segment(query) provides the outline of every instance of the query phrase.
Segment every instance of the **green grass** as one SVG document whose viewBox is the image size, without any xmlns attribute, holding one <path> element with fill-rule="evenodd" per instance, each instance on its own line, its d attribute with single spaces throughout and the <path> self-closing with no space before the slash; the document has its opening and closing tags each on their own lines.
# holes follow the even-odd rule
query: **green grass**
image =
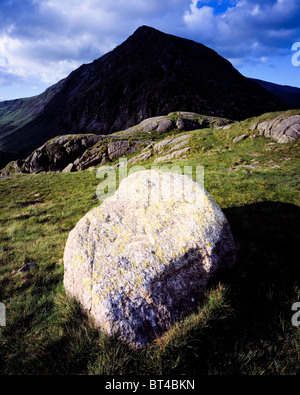
<svg viewBox="0 0 300 395">
<path fill-rule="evenodd" d="M 75 173 L 52 173 L 32 175 L 16 174 L 0 181 L 0 301 L 6 305 L 7 327 L 0 327 L 0 374 L 187 374 L 284 375 L 299 374 L 299 329 L 291 325 L 292 304 L 300 300 L 298 251 L 299 247 L 299 142 L 285 145 L 275 144 L 269 145 L 272 141 L 260 136 L 255 140 L 249 139 L 256 132 L 249 132 L 252 120 L 247 120 L 227 130 L 208 129 L 191 132 L 191 154 L 188 159 L 167 163 L 171 165 L 205 166 L 205 187 L 220 205 L 229 221 L 237 248 L 237 263 L 234 269 L 221 273 L 211 281 L 198 311 L 177 322 L 148 349 L 137 351 L 95 329 L 90 318 L 85 315 L 77 302 L 66 296 L 63 285 L 63 251 L 69 232 L 81 217 L 100 202 L 92 199 L 99 181 L 94 170 Z M 39 266 L 26 273 L 17 273 L 20 267 L 34 260 Z M 249 138 L 235 145 L 233 138 L 248 131 Z M 252 166 L 255 161 L 259 167 L 254 169 L 240 166 Z M 142 163 L 150 169 L 152 160 Z"/>
</svg>

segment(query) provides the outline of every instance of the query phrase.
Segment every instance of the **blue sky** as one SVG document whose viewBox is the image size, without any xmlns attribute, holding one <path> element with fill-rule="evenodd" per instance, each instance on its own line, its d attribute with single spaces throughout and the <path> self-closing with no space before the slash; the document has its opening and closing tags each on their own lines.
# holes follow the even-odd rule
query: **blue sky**
<svg viewBox="0 0 300 395">
<path fill-rule="evenodd" d="M 152 26 L 164 32 L 191 39 L 208 46 L 230 61 L 243 75 L 276 83 L 300 87 L 300 66 L 296 67 L 292 63 L 292 56 L 300 58 L 292 48 L 294 42 L 299 42 L 300 52 L 300 0 L 100 0 L 0 0 L 0 100 L 5 100 L 36 95 L 66 76 L 83 63 L 88 63 L 108 52 L 121 43 L 141 25 Z"/>
</svg>

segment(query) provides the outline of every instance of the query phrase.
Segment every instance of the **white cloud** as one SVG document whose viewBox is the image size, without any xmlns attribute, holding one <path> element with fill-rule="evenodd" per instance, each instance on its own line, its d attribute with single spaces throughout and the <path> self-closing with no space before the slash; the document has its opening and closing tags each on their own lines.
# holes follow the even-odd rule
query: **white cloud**
<svg viewBox="0 0 300 395">
<path fill-rule="evenodd" d="M 263 56 L 268 55 L 271 51 L 275 55 L 281 53 L 285 48 L 285 53 L 289 52 L 290 43 L 296 39 L 295 35 L 300 36 L 300 27 L 299 23 L 300 15 L 300 2 L 296 0 L 268 0 L 259 3 L 255 0 L 240 0 L 236 4 L 227 2 L 228 6 L 226 11 L 221 14 L 215 12 L 214 8 L 203 4 L 208 2 L 203 0 L 201 4 L 196 0 L 193 0 L 188 11 L 184 14 L 184 20 L 189 31 L 198 36 L 198 40 L 203 42 L 206 45 L 211 46 L 225 57 L 238 60 L 242 59 L 246 60 L 252 57 L 259 59 Z"/>
<path fill-rule="evenodd" d="M 260 6 L 257 4 L 256 4 L 253 9 L 250 13 L 252 16 L 256 16 L 260 14 L 261 12 Z"/>
<path fill-rule="evenodd" d="M 182 22 L 182 14 L 188 4 L 186 0 L 117 0 L 113 1 L 109 0 L 33 0 L 33 9 L 24 14 L 20 14 L 16 11 L 8 21 L 7 25 L 0 27 L 0 66 L 6 66 L 5 73 L 17 75 L 25 79 L 37 78 L 44 82 L 53 83 L 64 77 L 81 64 L 90 62 L 112 49 L 123 41 L 141 25 L 145 23 L 167 31 L 171 23 L 179 27 Z M 5 65 L 3 59 L 7 59 Z"/>
<path fill-rule="evenodd" d="M 215 23 L 214 9 L 208 6 L 204 6 L 199 9 L 197 6 L 198 0 L 193 0 L 193 1 L 190 7 L 190 11 L 185 13 L 184 18 L 186 24 L 190 30 L 201 34 L 202 39 L 206 37 L 212 37 L 214 34 L 215 26 L 214 21 Z"/>
<path fill-rule="evenodd" d="M 2 35 L 0 38 L 0 53 L 5 53 L 7 57 L 5 57 L 6 61 L 5 67 L 1 69 L 7 74 L 18 76 L 25 80 L 37 78 L 44 82 L 51 83 L 66 76 L 71 70 L 79 66 L 78 61 L 71 60 L 53 60 L 40 56 L 42 47 L 43 51 L 47 52 L 47 47 L 51 46 L 51 42 L 33 42 L 29 40 L 23 40 L 16 38 L 12 38 L 6 35 Z M 63 53 L 63 48 L 66 43 L 61 43 L 61 48 L 56 48 Z"/>
</svg>

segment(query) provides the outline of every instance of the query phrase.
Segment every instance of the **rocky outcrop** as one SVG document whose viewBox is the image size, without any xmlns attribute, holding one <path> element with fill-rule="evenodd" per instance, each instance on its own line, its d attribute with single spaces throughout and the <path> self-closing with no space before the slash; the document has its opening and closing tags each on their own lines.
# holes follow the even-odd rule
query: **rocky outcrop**
<svg viewBox="0 0 300 395">
<path fill-rule="evenodd" d="M 186 154 L 190 151 L 191 147 L 187 147 L 185 148 L 171 152 L 169 151 L 163 156 L 159 157 L 154 160 L 154 163 L 159 163 L 165 161 L 169 161 L 173 159 L 178 158 L 184 159 Z"/>
<path fill-rule="evenodd" d="M 110 142 L 108 145 L 108 156 L 111 161 L 113 161 L 125 155 L 128 155 L 137 151 L 138 147 L 130 142 L 125 140 L 120 141 Z"/>
<path fill-rule="evenodd" d="M 257 129 L 261 135 L 265 136 L 270 138 L 278 143 L 289 143 L 299 139 L 300 135 L 300 115 L 289 116 L 285 115 L 281 115 L 272 120 L 258 123 L 254 123 L 251 127 L 251 131 Z"/>
<path fill-rule="evenodd" d="M 157 129 L 157 131 L 160 135 L 162 133 L 166 133 L 168 132 L 174 127 L 174 123 L 173 121 L 169 119 L 164 119 L 159 125 Z"/>
<path fill-rule="evenodd" d="M 74 161 L 74 165 L 78 171 L 87 169 L 90 167 L 95 166 L 101 164 L 103 165 L 107 163 L 108 159 L 107 152 L 107 145 L 106 143 L 102 143 L 96 147 L 86 150 L 83 155 L 78 158 Z"/>
<path fill-rule="evenodd" d="M 17 161 L 13 162 L 8 166 L 13 172 L 17 171 L 21 171 L 29 173 L 38 173 L 44 171 L 61 171 L 66 172 L 81 171 L 93 166 L 104 165 L 109 161 L 114 161 L 119 158 L 132 154 L 146 147 L 153 146 L 152 141 L 132 140 L 141 137 L 140 134 L 145 138 L 144 134 L 153 134 L 157 136 L 173 131 L 175 132 L 188 130 L 201 129 L 221 124 L 230 124 L 230 120 L 213 117 L 205 117 L 195 113 L 189 112 L 176 112 L 164 116 L 156 117 L 145 120 L 139 124 L 126 130 L 110 136 L 101 135 L 66 135 L 57 137 L 49 141 L 35 151 L 23 161 Z M 190 136 L 181 136 L 177 138 L 168 138 L 154 145 L 153 152 L 141 153 L 127 163 L 131 164 L 148 159 L 152 156 L 164 154 L 169 156 L 161 160 L 168 160 L 179 157 L 188 151 L 177 152 L 186 144 L 182 142 L 180 145 L 176 146 L 181 140 L 185 140 Z M 166 145 L 172 145 L 172 150 L 166 150 Z M 4 169 L 2 173 L 11 173 Z"/>
<path fill-rule="evenodd" d="M 36 150 L 23 162 L 21 167 L 17 164 L 21 161 L 12 162 L 12 166 L 26 173 L 38 173 L 44 171 L 55 171 L 70 172 L 84 170 L 92 166 L 103 165 L 109 161 L 113 161 L 122 156 L 128 155 L 139 150 L 147 145 L 146 142 L 112 139 L 108 140 L 106 136 L 102 136 L 92 135 L 88 136 L 80 135 L 68 135 L 55 138 L 51 140 Z"/>
<path fill-rule="evenodd" d="M 48 142 L 33 152 L 25 161 L 23 167 L 23 172 L 34 173 L 38 173 L 44 171 L 63 171 L 79 157 L 85 152 L 87 148 L 96 143 L 103 140 L 103 136 L 65 135 L 53 139 Z"/>
<path fill-rule="evenodd" d="M 150 171 L 141 171 L 133 174 L 121 182 L 119 189 L 114 195 L 106 199 L 102 205 L 92 210 L 81 219 L 69 235 L 64 254 L 64 285 L 67 293 L 78 299 L 84 308 L 92 317 L 98 327 L 137 348 L 145 347 L 158 335 L 168 329 L 171 323 L 195 310 L 210 278 L 220 269 L 233 266 L 235 259 L 235 247 L 228 223 L 220 208 L 204 188 L 187 177 L 182 175 Z"/>
<path fill-rule="evenodd" d="M 134 157 L 129 160 L 128 161 L 128 165 L 132 165 L 138 162 L 147 160 L 151 158 L 152 157 L 152 153 L 151 149 L 146 149 L 145 151 L 138 155 Z"/>
<path fill-rule="evenodd" d="M 150 159 L 154 160 L 154 163 L 158 163 L 171 160 L 177 158 L 184 159 L 190 151 L 192 149 L 189 147 L 185 147 L 188 143 L 190 136 L 189 134 L 181 136 L 174 138 L 167 138 L 155 144 L 151 143 L 139 154 L 128 160 L 127 164 L 132 165 L 138 162 L 142 162 Z M 116 167 L 123 166 L 126 162 L 114 165 Z"/>
<path fill-rule="evenodd" d="M 200 124 L 197 122 L 189 119 L 183 118 L 178 118 L 176 125 L 179 131 L 188 131 L 195 130 L 200 128 Z M 208 124 L 207 126 L 204 127 L 208 127 Z M 202 129 L 202 124 L 201 127 Z"/>
<path fill-rule="evenodd" d="M 168 138 L 154 145 L 153 148 L 154 153 L 160 155 L 154 161 L 154 163 L 159 163 L 164 161 L 168 161 L 179 157 L 183 158 L 185 154 L 189 152 L 191 148 L 187 147 L 183 148 L 189 141 L 190 135 L 185 135 L 175 138 Z"/>
<path fill-rule="evenodd" d="M 165 152 L 170 150 L 175 146 L 180 143 L 180 144 L 184 143 L 185 145 L 190 137 L 190 135 L 188 134 L 186 135 L 181 136 L 174 138 L 168 138 L 161 141 L 157 143 L 153 146 L 153 150 L 155 154 L 160 154 L 165 153 Z"/>
<path fill-rule="evenodd" d="M 192 130 L 223 126 L 231 124 L 235 122 L 228 119 L 216 117 L 212 117 L 200 115 L 196 113 L 190 112 L 172 112 L 165 116 L 154 117 L 147 119 L 135 126 L 129 128 L 117 134 L 120 136 L 125 137 L 141 134 L 156 132 L 159 134 L 167 133 L 171 131 L 172 129 L 176 129 L 181 132 L 186 131 L 192 131 Z"/>
</svg>

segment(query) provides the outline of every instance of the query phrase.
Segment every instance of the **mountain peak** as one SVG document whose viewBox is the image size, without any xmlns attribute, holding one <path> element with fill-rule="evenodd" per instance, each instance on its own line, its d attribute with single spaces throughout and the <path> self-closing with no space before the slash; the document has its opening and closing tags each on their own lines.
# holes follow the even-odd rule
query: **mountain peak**
<svg viewBox="0 0 300 395">
<path fill-rule="evenodd" d="M 159 31 L 152 27 L 145 25 L 143 25 L 136 29 L 136 31 L 132 34 L 148 32 L 152 32 L 154 31 L 159 32 Z"/>
<path fill-rule="evenodd" d="M 155 36 L 159 36 L 162 38 L 163 36 L 167 36 L 167 34 L 160 31 L 152 27 L 145 25 L 143 25 L 138 28 L 135 31 L 128 39 L 129 40 L 136 39 L 138 40 L 139 38 L 144 39 L 150 38 L 151 37 L 155 35 Z"/>
</svg>

